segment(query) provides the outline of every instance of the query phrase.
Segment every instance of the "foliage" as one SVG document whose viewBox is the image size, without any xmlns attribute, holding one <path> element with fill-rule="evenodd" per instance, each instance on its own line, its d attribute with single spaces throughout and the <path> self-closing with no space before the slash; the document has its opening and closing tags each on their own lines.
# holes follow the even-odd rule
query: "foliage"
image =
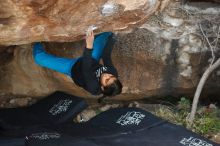
<svg viewBox="0 0 220 146">
<path fill-rule="evenodd" d="M 190 126 L 187 119 L 190 113 L 191 102 L 187 98 L 183 97 L 181 99 L 175 107 L 169 108 L 163 106 L 156 111 L 155 114 L 169 121 L 178 125 L 181 125 L 189 129 L 206 137 L 209 137 L 219 132 L 220 132 L 220 117 L 218 117 L 220 114 L 220 109 L 219 109 L 215 106 L 210 108 L 208 105 L 208 107 L 204 106 L 199 106 L 198 111 L 197 109 L 196 116 L 194 121 Z"/>
</svg>

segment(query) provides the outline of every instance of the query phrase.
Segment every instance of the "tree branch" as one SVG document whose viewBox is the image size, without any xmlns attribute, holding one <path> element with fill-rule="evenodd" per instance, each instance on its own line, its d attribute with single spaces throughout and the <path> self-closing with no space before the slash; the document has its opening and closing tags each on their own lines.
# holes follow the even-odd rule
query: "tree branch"
<svg viewBox="0 0 220 146">
<path fill-rule="evenodd" d="M 218 59 L 214 64 L 215 59 L 214 48 L 216 50 L 218 43 L 219 34 L 220 30 L 220 26 L 218 26 L 217 36 L 216 36 L 217 38 L 212 42 L 214 43 L 215 41 L 215 45 L 213 50 L 213 46 L 210 43 L 208 38 L 205 34 L 201 25 L 200 23 L 199 25 L 200 29 L 203 35 L 206 40 L 208 45 L 210 48 L 212 52 L 212 60 L 210 66 L 206 70 L 202 76 L 202 78 L 200 80 L 195 93 L 193 100 L 192 108 L 190 114 L 188 118 L 188 121 L 190 125 L 192 124 L 195 117 L 196 112 L 199 98 L 206 81 L 210 75 L 214 70 L 220 66 L 220 58 L 218 58 Z M 215 30 L 212 31 L 215 33 Z"/>
<path fill-rule="evenodd" d="M 214 70 L 220 66 L 220 57 L 216 62 L 207 69 L 203 75 L 197 87 L 194 97 L 191 111 L 189 119 L 189 122 L 191 125 L 193 121 L 195 116 L 197 107 L 198 101 L 199 98 L 204 85 L 209 76 Z"/>
<path fill-rule="evenodd" d="M 215 56 L 213 48 L 209 41 L 207 36 L 205 34 L 201 25 L 200 23 L 199 25 L 200 29 L 208 44 L 211 50 L 212 54 L 212 60 L 210 66 L 212 65 L 215 59 Z"/>
</svg>

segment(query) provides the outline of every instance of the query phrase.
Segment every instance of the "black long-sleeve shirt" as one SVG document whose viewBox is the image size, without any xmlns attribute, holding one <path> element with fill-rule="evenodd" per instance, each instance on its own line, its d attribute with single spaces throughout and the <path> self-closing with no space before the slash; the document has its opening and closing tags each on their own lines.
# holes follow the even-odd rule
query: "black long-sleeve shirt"
<svg viewBox="0 0 220 146">
<path fill-rule="evenodd" d="M 104 65 L 99 64 L 92 56 L 92 53 L 93 49 L 89 49 L 85 48 L 83 54 L 83 55 L 75 64 L 72 68 L 72 78 L 75 83 L 79 86 L 80 86 L 92 94 L 95 95 L 101 94 L 101 87 L 100 78 L 102 73 L 109 73 L 117 77 L 118 75 L 117 71 L 113 65 L 112 63 L 111 56 L 112 49 L 114 44 L 114 40 L 111 38 L 110 38 L 106 45 L 102 56 L 103 62 Z"/>
</svg>

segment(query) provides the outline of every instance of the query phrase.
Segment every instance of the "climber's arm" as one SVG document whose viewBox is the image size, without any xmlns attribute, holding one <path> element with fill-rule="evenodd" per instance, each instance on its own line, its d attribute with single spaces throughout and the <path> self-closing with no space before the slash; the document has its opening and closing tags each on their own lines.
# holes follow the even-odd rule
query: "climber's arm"
<svg viewBox="0 0 220 146">
<path fill-rule="evenodd" d="M 84 50 L 82 58 L 82 70 L 85 72 L 91 71 L 92 65 L 93 63 L 92 58 L 93 60 L 92 55 L 93 47 L 94 35 L 92 31 L 91 31 L 87 34 L 86 39 L 86 48 Z"/>
<path fill-rule="evenodd" d="M 93 73 L 94 60 L 92 56 L 93 47 L 94 35 L 92 31 L 90 32 L 89 32 L 86 38 L 86 49 L 85 47 L 84 52 L 82 58 L 82 72 L 85 84 L 85 86 L 84 88 L 89 92 L 94 95 L 100 94 L 100 86 L 96 79 L 94 72 Z"/>
</svg>

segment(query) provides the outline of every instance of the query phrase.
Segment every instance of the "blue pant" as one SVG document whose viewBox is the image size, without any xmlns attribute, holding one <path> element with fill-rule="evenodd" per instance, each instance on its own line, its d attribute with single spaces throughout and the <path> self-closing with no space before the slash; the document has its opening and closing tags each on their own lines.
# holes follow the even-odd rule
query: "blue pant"
<svg viewBox="0 0 220 146">
<path fill-rule="evenodd" d="M 71 71 L 72 67 L 77 61 L 80 57 L 74 58 L 72 59 L 64 58 L 49 54 L 45 51 L 42 44 L 40 43 L 35 43 L 33 47 L 33 56 L 36 63 L 41 66 L 44 67 L 51 69 L 64 74 L 71 76 Z M 92 57 L 98 61 L 99 62 L 102 56 L 105 45 L 108 40 L 109 36 L 113 33 L 109 32 L 105 32 L 98 35 L 96 35 L 94 40 L 93 47 Z"/>
</svg>

